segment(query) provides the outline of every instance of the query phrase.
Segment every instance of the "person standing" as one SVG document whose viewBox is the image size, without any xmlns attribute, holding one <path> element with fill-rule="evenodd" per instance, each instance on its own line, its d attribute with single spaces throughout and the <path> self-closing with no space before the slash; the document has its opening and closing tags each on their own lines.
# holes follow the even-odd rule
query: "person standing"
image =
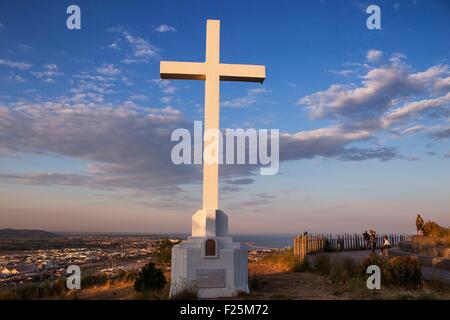
<svg viewBox="0 0 450 320">
<path fill-rule="evenodd" d="M 416 218 L 416 222 L 417 234 L 419 235 L 423 235 L 423 231 L 424 221 L 420 214 L 418 214 Z"/>
<path fill-rule="evenodd" d="M 383 241 L 383 245 L 381 249 L 381 255 L 389 256 L 388 255 L 388 250 L 389 250 L 391 246 L 390 245 L 389 239 L 388 239 L 387 235 L 384 235 Z"/>
<path fill-rule="evenodd" d="M 376 232 L 375 230 L 371 230 L 371 245 L 372 253 L 375 254 L 376 247 L 377 243 L 377 237 Z"/>
<path fill-rule="evenodd" d="M 366 229 L 365 232 L 361 235 L 363 235 L 364 244 L 364 248 L 365 250 L 369 249 L 370 246 L 369 241 L 370 243 L 370 238 L 369 234 Z"/>
</svg>

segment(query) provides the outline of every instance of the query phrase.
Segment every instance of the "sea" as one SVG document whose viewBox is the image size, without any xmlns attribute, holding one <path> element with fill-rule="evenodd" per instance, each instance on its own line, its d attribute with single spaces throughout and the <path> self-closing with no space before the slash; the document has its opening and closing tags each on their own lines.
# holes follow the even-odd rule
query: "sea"
<svg viewBox="0 0 450 320">
<path fill-rule="evenodd" d="M 274 234 L 270 235 L 264 234 L 231 234 L 234 241 L 243 243 L 245 245 L 249 248 L 258 248 L 269 249 L 282 248 L 293 247 L 293 238 L 297 235 L 293 234 Z M 166 236 L 170 238 L 172 237 L 185 240 L 188 235 L 173 234 Z"/>
<path fill-rule="evenodd" d="M 230 234 L 234 241 L 243 243 L 244 244 L 248 244 L 249 248 L 254 247 L 270 249 L 292 247 L 293 245 L 293 239 L 297 234 Z M 144 236 L 154 238 L 156 239 L 164 237 L 175 239 L 186 240 L 189 235 L 190 234 L 176 233 L 152 234 L 144 233 L 110 232 L 54 232 L 63 235 L 78 235 L 101 236 Z"/>
</svg>

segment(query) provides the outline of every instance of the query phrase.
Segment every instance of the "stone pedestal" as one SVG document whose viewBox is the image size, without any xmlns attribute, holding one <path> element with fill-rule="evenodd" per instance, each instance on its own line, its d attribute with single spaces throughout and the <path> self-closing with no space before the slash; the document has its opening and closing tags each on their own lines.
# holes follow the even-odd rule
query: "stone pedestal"
<svg viewBox="0 0 450 320">
<path fill-rule="evenodd" d="M 249 293 L 248 285 L 247 250 L 243 248 L 240 243 L 233 242 L 232 237 L 228 236 L 228 217 L 221 210 L 207 209 L 201 209 L 194 214 L 192 220 L 192 235 L 186 240 L 172 248 L 171 283 L 170 296 L 172 296 L 185 288 L 194 288 L 198 290 L 198 297 L 203 298 L 230 297 L 235 295 L 240 291 Z"/>
</svg>

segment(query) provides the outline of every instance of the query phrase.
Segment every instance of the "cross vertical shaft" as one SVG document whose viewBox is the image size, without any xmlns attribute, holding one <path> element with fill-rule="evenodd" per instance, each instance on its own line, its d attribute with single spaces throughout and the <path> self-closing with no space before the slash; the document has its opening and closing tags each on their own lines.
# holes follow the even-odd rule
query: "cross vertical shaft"
<svg viewBox="0 0 450 320">
<path fill-rule="evenodd" d="M 203 209 L 211 209 L 215 210 L 219 209 L 218 202 L 219 152 L 219 141 L 218 137 L 211 139 L 206 139 L 206 132 L 211 131 L 219 130 L 220 81 L 239 81 L 263 83 L 265 76 L 265 67 L 260 65 L 225 64 L 220 62 L 220 20 L 207 20 L 206 55 L 205 62 L 189 62 L 161 61 L 160 66 L 160 74 L 162 79 L 205 80 L 205 86 L 204 141 L 204 150 L 208 149 L 213 151 L 215 161 L 205 161 L 205 153 L 203 161 Z"/>
<path fill-rule="evenodd" d="M 205 101 L 204 124 L 204 132 L 211 130 L 219 130 L 220 126 L 219 115 L 219 110 L 220 96 L 219 92 L 220 80 L 219 70 L 220 52 L 220 21 L 208 21 L 207 26 L 206 49 L 206 61 L 205 61 L 207 72 L 205 82 Z M 204 162 L 203 167 L 203 209 L 218 209 L 218 180 L 219 172 L 218 161 L 211 163 Z M 215 153 L 219 153 L 219 143 L 218 139 L 212 139 L 212 141 L 207 141 L 205 138 L 204 143 L 205 150 L 209 145 Z"/>
</svg>

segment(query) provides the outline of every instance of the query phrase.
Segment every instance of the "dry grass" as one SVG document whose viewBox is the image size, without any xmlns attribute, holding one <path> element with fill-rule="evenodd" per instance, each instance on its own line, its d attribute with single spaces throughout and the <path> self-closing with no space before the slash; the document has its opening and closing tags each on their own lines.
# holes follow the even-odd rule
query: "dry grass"
<svg viewBox="0 0 450 320">
<path fill-rule="evenodd" d="M 238 294 L 234 299 L 281 299 L 285 300 L 294 299 L 337 300 L 360 299 L 443 299 L 450 300 L 450 287 L 439 280 L 422 282 L 422 286 L 417 289 L 410 289 L 398 287 L 390 287 L 382 285 L 382 290 L 370 290 L 366 288 L 366 276 L 348 276 L 356 272 L 354 262 L 347 259 L 341 259 L 337 264 L 333 259 L 329 261 L 329 271 L 322 275 L 317 272 L 291 272 L 292 266 L 292 256 L 281 254 L 249 264 L 249 278 L 250 294 Z M 92 299 L 111 300 L 144 299 L 168 299 L 170 284 L 170 272 L 165 273 L 168 283 L 162 291 L 142 294 L 135 292 L 132 280 L 109 281 L 105 284 L 91 287 L 76 291 L 72 291 L 60 297 L 54 297 L 60 299 Z M 189 295 L 189 299 L 195 299 L 196 295 Z"/>
</svg>

